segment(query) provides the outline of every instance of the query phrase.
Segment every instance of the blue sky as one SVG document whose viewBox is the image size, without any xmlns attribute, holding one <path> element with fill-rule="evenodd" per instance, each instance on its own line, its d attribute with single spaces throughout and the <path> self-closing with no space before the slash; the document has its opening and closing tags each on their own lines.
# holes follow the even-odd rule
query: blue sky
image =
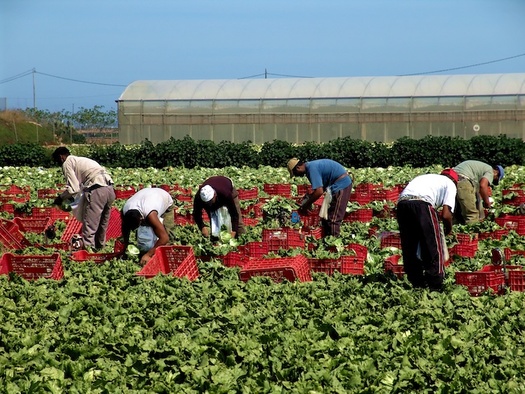
<svg viewBox="0 0 525 394">
<path fill-rule="evenodd" d="M 262 78 L 266 70 L 269 79 L 284 76 L 317 77 L 386 76 L 425 73 L 437 75 L 452 74 L 525 73 L 525 0 L 275 0 L 193 0 L 0 0 L 0 98 L 7 98 L 7 108 L 36 107 L 53 111 L 68 111 L 100 105 L 107 109 L 116 109 L 115 102 L 128 84 L 136 80 L 174 79 L 234 79 L 252 76 Z"/>
</svg>

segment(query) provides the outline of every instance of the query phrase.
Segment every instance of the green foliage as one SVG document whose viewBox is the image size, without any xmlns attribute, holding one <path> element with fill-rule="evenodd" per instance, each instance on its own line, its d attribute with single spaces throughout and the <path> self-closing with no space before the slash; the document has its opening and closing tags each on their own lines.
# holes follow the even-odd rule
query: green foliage
<svg viewBox="0 0 525 394">
<path fill-rule="evenodd" d="M 49 151 L 40 145 L 27 143 L 29 144 L 24 144 L 0 145 L 0 166 L 18 166 L 22 165 L 29 166 L 48 166 L 52 165 Z"/>
</svg>

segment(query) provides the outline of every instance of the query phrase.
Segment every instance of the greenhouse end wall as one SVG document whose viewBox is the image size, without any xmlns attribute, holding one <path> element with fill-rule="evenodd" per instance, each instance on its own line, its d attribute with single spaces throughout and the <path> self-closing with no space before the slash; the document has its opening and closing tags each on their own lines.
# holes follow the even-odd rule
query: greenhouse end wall
<svg viewBox="0 0 525 394">
<path fill-rule="evenodd" d="M 511 138 L 525 139 L 525 99 L 523 95 L 508 96 L 396 98 L 376 98 L 360 99 L 352 98 L 265 100 L 189 100 L 118 101 L 119 133 L 119 142 L 123 144 L 137 144 L 147 139 L 156 144 L 172 138 L 179 139 L 189 136 L 195 140 L 228 141 L 236 143 L 248 141 L 259 144 L 277 139 L 293 143 L 314 142 L 321 143 L 342 137 L 348 137 L 370 141 L 388 143 L 403 137 L 420 138 L 430 135 L 468 138 L 478 135 L 497 135 L 504 134 Z"/>
</svg>

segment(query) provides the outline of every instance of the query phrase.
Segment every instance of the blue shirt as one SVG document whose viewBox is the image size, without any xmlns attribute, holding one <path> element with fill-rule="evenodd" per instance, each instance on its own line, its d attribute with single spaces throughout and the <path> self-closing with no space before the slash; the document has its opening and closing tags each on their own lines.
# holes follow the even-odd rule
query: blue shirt
<svg viewBox="0 0 525 394">
<path fill-rule="evenodd" d="M 317 160 L 309 161 L 305 163 L 306 169 L 306 175 L 311 184 L 313 190 L 322 187 L 325 192 L 327 187 L 331 186 L 331 190 L 333 194 L 351 185 L 352 181 L 349 175 L 339 179 L 342 175 L 347 173 L 347 170 L 339 163 L 330 159 L 321 159 Z"/>
</svg>

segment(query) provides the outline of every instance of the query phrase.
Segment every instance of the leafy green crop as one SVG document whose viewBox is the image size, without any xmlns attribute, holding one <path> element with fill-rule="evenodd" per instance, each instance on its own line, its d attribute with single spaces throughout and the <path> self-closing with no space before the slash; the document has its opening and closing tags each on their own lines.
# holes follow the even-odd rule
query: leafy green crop
<svg viewBox="0 0 525 394">
<path fill-rule="evenodd" d="M 369 229 L 376 226 L 379 232 L 397 229 L 395 219 L 375 217 L 370 223 L 344 222 L 340 239 L 308 240 L 313 246 L 308 255 L 328 258 L 347 253 L 340 247 L 355 241 L 369 248 L 365 276 L 313 274 L 313 282 L 275 283 L 268 278 L 258 276 L 245 283 L 238 279 L 239 268 L 225 268 L 217 257 L 198 260 L 200 277 L 194 282 L 161 274 L 150 280 L 136 275 L 140 267 L 135 256 L 125 260 L 114 259 L 102 264 L 73 262 L 67 252 L 61 252 L 65 273 L 63 281 L 39 280 L 31 283 L 14 276 L 0 275 L 0 391 L 8 393 L 47 392 L 83 392 L 264 393 L 284 392 L 303 393 L 433 393 L 437 392 L 520 393 L 525 385 L 525 320 L 525 293 L 513 292 L 500 296 L 488 294 L 473 298 L 463 287 L 454 284 L 454 271 L 478 269 L 490 262 L 491 247 L 522 247 L 523 237 L 512 231 L 504 240 L 482 240 L 475 258 L 456 258 L 448 270 L 443 293 L 413 289 L 405 279 L 395 279 L 383 273 L 383 260 L 393 252 L 380 248 L 379 239 L 369 235 Z M 194 190 L 211 173 L 234 174 L 238 188 L 287 181 L 286 169 L 263 168 L 259 170 L 217 169 L 112 170 L 115 181 L 127 185 L 176 183 Z M 1 168 L 0 184 L 9 178 L 20 186 L 31 185 L 33 192 L 62 182 L 59 171 L 30 168 Z M 229 243 L 214 245 L 193 226 L 177 226 L 169 232 L 173 242 L 193 245 L 196 255 L 209 257 L 237 249 Z M 406 182 L 418 173 L 435 171 L 439 168 L 354 170 L 355 180 L 386 184 Z M 494 192 L 494 199 L 501 202 L 501 188 L 514 183 L 524 172 L 517 166 Z M 262 225 L 250 226 L 239 240 L 240 244 L 261 239 Z M 460 227 L 455 232 L 484 231 L 494 228 L 486 224 L 475 227 Z M 299 250 L 275 252 L 274 256 L 306 252 Z M 23 254 L 49 252 L 30 248 Z M 58 237 L 65 228 L 59 224 Z"/>
</svg>

